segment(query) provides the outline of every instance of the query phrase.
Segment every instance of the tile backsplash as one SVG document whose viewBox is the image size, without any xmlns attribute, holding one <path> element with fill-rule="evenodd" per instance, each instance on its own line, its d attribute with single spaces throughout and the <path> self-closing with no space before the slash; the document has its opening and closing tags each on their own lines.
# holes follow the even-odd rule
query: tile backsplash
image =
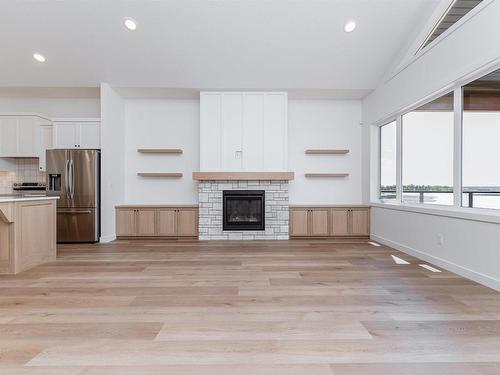
<svg viewBox="0 0 500 375">
<path fill-rule="evenodd" d="M 12 193 L 12 184 L 17 181 L 16 180 L 17 177 L 16 172 L 12 172 L 0 171 L 0 194 L 8 194 Z"/>
<path fill-rule="evenodd" d="M 45 173 L 39 171 L 39 162 L 37 158 L 20 158 L 15 160 L 15 171 L 11 171 L 5 172 L 0 171 L 0 194 L 8 194 L 12 193 L 12 184 L 15 182 L 45 182 Z"/>
<path fill-rule="evenodd" d="M 39 170 L 39 162 L 38 158 L 21 158 L 16 160 L 16 173 L 18 180 L 17 182 L 45 182 L 45 173 L 40 171 Z"/>
</svg>

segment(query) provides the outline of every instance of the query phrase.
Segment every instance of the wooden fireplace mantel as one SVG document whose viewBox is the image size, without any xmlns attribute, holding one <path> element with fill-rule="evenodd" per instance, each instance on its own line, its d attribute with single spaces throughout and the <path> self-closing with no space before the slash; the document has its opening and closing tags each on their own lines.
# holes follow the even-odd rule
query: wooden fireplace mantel
<svg viewBox="0 0 500 375">
<path fill-rule="evenodd" d="M 294 179 L 294 172 L 193 172 L 193 180 L 205 181 L 228 180 L 279 180 L 283 181 L 285 180 L 289 181 Z"/>
</svg>

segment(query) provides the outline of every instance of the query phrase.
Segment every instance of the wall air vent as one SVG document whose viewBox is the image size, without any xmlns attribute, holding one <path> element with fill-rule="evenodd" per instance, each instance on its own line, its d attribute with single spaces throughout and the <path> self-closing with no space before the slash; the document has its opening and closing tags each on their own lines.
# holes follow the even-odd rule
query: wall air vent
<svg viewBox="0 0 500 375">
<path fill-rule="evenodd" d="M 425 48 L 448 29 L 457 22 L 479 4 L 484 0 L 455 0 L 449 6 L 444 14 L 439 20 L 428 37 L 419 49 L 419 51 Z"/>
</svg>

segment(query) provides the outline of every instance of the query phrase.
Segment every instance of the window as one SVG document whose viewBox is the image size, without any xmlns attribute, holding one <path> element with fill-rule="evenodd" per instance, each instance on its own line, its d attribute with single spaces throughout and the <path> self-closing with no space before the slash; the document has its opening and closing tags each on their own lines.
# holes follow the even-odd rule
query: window
<svg viewBox="0 0 500 375">
<path fill-rule="evenodd" d="M 464 98 L 463 129 L 462 173 L 463 197 L 462 206 L 467 207 L 500 209 L 500 169 L 499 165 L 500 157 L 499 141 L 500 137 L 500 69 L 464 86 L 463 91 Z"/>
<path fill-rule="evenodd" d="M 380 199 L 385 202 L 397 199 L 396 198 L 396 123 L 395 121 L 380 127 Z"/>
<path fill-rule="evenodd" d="M 454 126 L 453 93 L 450 93 L 420 107 L 402 116 L 402 164 L 403 202 L 414 204 L 424 203 L 429 204 L 453 205 L 453 132 Z"/>
</svg>

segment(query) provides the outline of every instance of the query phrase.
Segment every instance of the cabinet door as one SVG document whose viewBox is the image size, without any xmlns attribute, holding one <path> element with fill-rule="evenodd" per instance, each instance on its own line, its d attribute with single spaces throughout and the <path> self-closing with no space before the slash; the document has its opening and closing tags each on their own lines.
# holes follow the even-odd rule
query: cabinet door
<svg viewBox="0 0 500 375">
<path fill-rule="evenodd" d="M 17 134 L 18 150 L 17 155 L 23 157 L 38 157 L 37 148 L 37 130 L 35 121 L 31 118 L 19 118 L 17 121 Z"/>
<path fill-rule="evenodd" d="M 346 208 L 347 209 L 341 208 L 333 208 L 331 211 L 331 235 L 336 236 L 345 236 L 349 235 L 349 216 L 350 210 Z"/>
<path fill-rule="evenodd" d="M 304 208 L 295 208 L 290 210 L 290 236 L 308 236 L 309 233 L 308 228 L 308 209 Z"/>
<path fill-rule="evenodd" d="M 351 209 L 351 229 L 350 234 L 356 236 L 369 236 L 370 233 L 369 228 L 369 209 L 365 208 L 358 208 L 354 209 Z"/>
<path fill-rule="evenodd" d="M 96 122 L 92 123 L 91 122 L 87 123 L 82 123 L 79 127 L 79 133 L 80 131 L 79 138 L 78 147 L 86 149 L 100 149 L 100 123 Z"/>
<path fill-rule="evenodd" d="M 329 236 L 329 210 L 326 208 L 314 208 L 309 211 L 310 217 L 310 235 L 315 236 Z"/>
<path fill-rule="evenodd" d="M 182 208 L 177 210 L 177 236 L 188 236 L 190 237 L 198 235 L 198 210 L 194 209 L 186 208 Z"/>
<path fill-rule="evenodd" d="M 14 118 L 6 117 L 0 119 L 0 155 L 6 157 L 13 156 L 17 156 L 17 120 Z"/>
<path fill-rule="evenodd" d="M 155 228 L 156 226 L 156 209 L 137 209 L 136 212 L 136 236 L 155 236 L 156 232 Z"/>
<path fill-rule="evenodd" d="M 157 236 L 176 236 L 177 230 L 177 216 L 176 209 L 170 208 L 162 208 L 158 210 L 158 223 Z"/>
<path fill-rule="evenodd" d="M 40 133 L 40 140 L 41 140 L 39 148 L 39 170 L 44 171 L 46 170 L 46 150 L 52 149 L 53 145 L 53 127 L 50 125 L 43 125 L 39 127 Z"/>
<path fill-rule="evenodd" d="M 136 210 L 132 209 L 116 209 L 116 236 L 136 236 Z"/>
<path fill-rule="evenodd" d="M 78 144 L 78 139 L 79 125 L 75 123 L 58 123 L 54 125 L 55 137 L 55 143 L 54 148 L 59 149 L 72 149 L 77 148 Z"/>
</svg>

